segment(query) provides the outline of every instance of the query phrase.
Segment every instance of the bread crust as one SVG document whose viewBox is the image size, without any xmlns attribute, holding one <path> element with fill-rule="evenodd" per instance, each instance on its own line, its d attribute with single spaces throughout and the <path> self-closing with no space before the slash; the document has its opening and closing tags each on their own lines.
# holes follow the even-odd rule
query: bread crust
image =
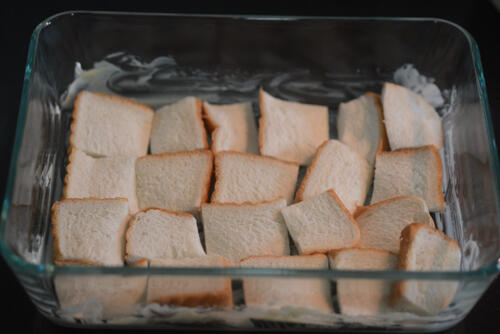
<svg viewBox="0 0 500 334">
<path fill-rule="evenodd" d="M 216 153 L 214 157 L 214 164 L 215 182 L 214 189 L 211 196 L 211 203 L 221 203 L 216 200 L 217 196 L 220 190 L 221 168 L 220 161 L 222 156 L 233 155 L 237 155 L 241 156 L 246 157 L 255 161 L 256 160 L 267 161 L 275 163 L 282 163 L 280 164 L 296 167 L 298 172 L 299 167 L 298 163 L 281 160 L 273 157 L 251 154 L 242 152 L 232 151 L 221 151 Z"/>
<path fill-rule="evenodd" d="M 351 247 L 343 248 L 332 250 L 329 251 L 328 254 L 331 258 L 333 260 L 341 253 L 345 251 L 352 251 L 350 250 L 357 251 L 361 251 L 369 253 L 388 254 L 398 256 L 398 254 L 387 250 L 383 250 L 374 248 L 364 248 L 358 247 L 354 246 L 356 247 Z"/>
<path fill-rule="evenodd" d="M 389 144 L 384 121 L 383 107 L 381 97 L 380 95 L 370 91 L 365 94 L 370 97 L 371 97 L 377 110 L 379 118 L 379 142 L 378 146 L 377 153 L 384 151 L 389 151 Z"/>
<path fill-rule="evenodd" d="M 305 189 L 314 170 L 315 169 L 318 162 L 317 162 L 321 153 L 328 144 L 330 140 L 329 138 L 328 140 L 324 141 L 318 148 L 312 160 L 310 165 L 309 165 L 303 178 L 296 192 L 295 199 L 294 203 L 297 203 L 303 200 L 303 196 Z"/>
<path fill-rule="evenodd" d="M 251 255 L 244 258 L 240 259 L 240 263 L 248 260 L 262 258 L 274 258 L 283 259 L 285 258 L 290 259 L 294 259 L 300 257 L 300 258 L 315 257 L 319 257 L 324 259 L 328 259 L 324 253 L 315 252 L 315 253 L 306 254 L 294 255 Z"/>
<path fill-rule="evenodd" d="M 200 306 L 205 307 L 211 307 L 216 306 L 224 308 L 233 308 L 233 302 L 231 284 L 231 280 L 227 279 L 224 290 L 213 292 L 200 293 L 182 294 L 153 298 L 149 303 L 155 303 L 169 305 L 192 307 Z"/>
<path fill-rule="evenodd" d="M 380 201 L 371 204 L 366 206 L 359 206 L 353 215 L 354 218 L 356 219 L 365 214 L 373 209 L 374 209 L 385 204 L 405 199 L 416 199 L 421 200 L 425 202 L 422 198 L 416 196 L 408 195 L 401 195 L 403 196 L 399 196 Z"/>
<path fill-rule="evenodd" d="M 64 258 L 59 246 L 58 223 L 58 209 L 59 205 L 63 202 L 72 202 L 99 201 L 114 201 L 118 200 L 126 202 L 128 208 L 128 200 L 125 198 L 116 197 L 118 198 L 95 198 L 91 197 L 89 198 L 68 198 L 54 203 L 51 208 L 52 216 L 51 220 L 52 224 L 53 250 L 53 260 L 55 264 L 80 264 L 97 265 L 101 265 L 94 262 L 84 259 L 68 259 Z M 130 218 L 130 214 L 128 214 L 123 222 L 127 222 Z"/>
</svg>

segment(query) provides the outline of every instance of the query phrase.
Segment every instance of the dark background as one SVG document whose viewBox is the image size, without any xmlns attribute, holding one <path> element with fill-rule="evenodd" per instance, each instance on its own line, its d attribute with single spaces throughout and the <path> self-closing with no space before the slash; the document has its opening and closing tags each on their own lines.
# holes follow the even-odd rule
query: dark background
<svg viewBox="0 0 500 334">
<path fill-rule="evenodd" d="M 498 51 L 500 42 L 500 12 L 491 1 L 355 1 L 331 1 L 329 6 L 325 7 L 322 2 L 305 1 L 291 2 L 282 7 L 273 7 L 268 3 L 235 4 L 238 2 L 182 2 L 165 6 L 128 6 L 123 2 L 102 1 L 95 4 L 86 1 L 84 6 L 77 2 L 66 2 L 65 6 L 52 4 L 47 4 L 46 8 L 33 8 L 29 2 L 22 1 L 23 7 L 6 7 L 2 5 L 0 21 L 1 27 L 0 69 L 2 76 L 0 83 L 1 104 L 0 111 L 0 156 L 2 160 L 0 167 L 0 198 L 3 199 L 8 173 L 8 169 L 14 137 L 29 42 L 32 32 L 38 23 L 50 16 L 66 10 L 92 10 L 187 13 L 252 14 L 326 16 L 371 16 L 434 17 L 446 19 L 458 24 L 470 32 L 478 43 L 485 76 L 495 133 L 499 136 L 500 126 L 500 59 Z M 13 329 L 17 332 L 50 333 L 72 332 L 70 333 L 105 332 L 63 328 L 53 324 L 38 313 L 2 258 L 0 258 L 0 324 L 4 330 Z M 497 279 L 487 291 L 465 320 L 444 333 L 500 333 L 500 279 Z"/>
</svg>

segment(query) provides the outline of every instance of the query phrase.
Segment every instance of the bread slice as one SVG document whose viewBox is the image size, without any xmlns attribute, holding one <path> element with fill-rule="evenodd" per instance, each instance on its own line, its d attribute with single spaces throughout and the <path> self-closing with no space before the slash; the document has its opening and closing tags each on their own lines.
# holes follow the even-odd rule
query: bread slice
<svg viewBox="0 0 500 334">
<path fill-rule="evenodd" d="M 401 242 L 398 260 L 398 269 L 414 271 L 460 271 L 461 255 L 461 249 L 457 242 L 438 230 L 424 223 L 414 223 L 407 226 L 401 233 Z M 395 309 L 402 311 L 413 312 L 423 315 L 436 315 L 449 305 L 454 296 L 458 285 L 458 281 L 420 280 L 407 280 L 394 282 L 392 293 L 392 304 Z"/>
<path fill-rule="evenodd" d="M 152 127 L 150 144 L 152 154 L 158 154 L 168 152 L 190 151 L 208 148 L 207 136 L 202 117 L 202 103 L 200 99 L 193 97 L 186 97 L 174 103 L 163 107 L 155 111 Z"/>
<path fill-rule="evenodd" d="M 238 266 L 241 259 L 252 255 L 289 255 L 289 247 L 288 232 L 280 211 L 286 206 L 286 201 L 282 199 L 272 201 L 250 204 L 204 204 L 201 210 L 207 254 L 221 255 L 225 257 L 231 266 Z"/>
<path fill-rule="evenodd" d="M 203 104 L 203 113 L 208 126 L 211 128 L 211 140 L 212 138 L 211 148 L 214 153 L 221 151 L 231 151 L 242 152 L 252 154 L 258 154 L 258 135 L 251 102 L 247 102 L 221 105 L 211 104 L 205 101 Z"/>
<path fill-rule="evenodd" d="M 135 167 L 135 157 L 119 156 L 115 156 L 99 158 L 94 158 L 73 147 L 69 156 L 65 179 L 65 185 L 63 189 L 63 198 L 116 198 L 118 197 L 127 198 L 129 206 L 130 213 L 134 213 L 138 211 L 138 206 L 136 194 Z"/>
<path fill-rule="evenodd" d="M 166 275 L 150 275 L 147 290 L 147 304 L 153 303 L 192 307 L 196 306 L 230 308 L 233 306 L 233 302 L 231 284 L 231 279 L 227 277 L 206 276 L 202 277 Z M 205 256 L 201 257 L 177 259 L 155 259 L 150 262 L 150 267 L 180 267 L 187 268 L 194 267 L 198 268 L 203 267 L 211 267 L 216 268 L 225 267 L 227 264 L 224 258 L 220 256 Z"/>
<path fill-rule="evenodd" d="M 295 102 L 279 99 L 269 94 L 261 88 L 259 97 L 261 117 L 259 121 L 259 147 L 262 155 L 271 156 L 282 160 L 294 162 L 303 165 L 308 165 L 311 161 L 317 149 L 329 136 L 328 107 Z"/>
<path fill-rule="evenodd" d="M 220 152 L 215 155 L 215 180 L 214 190 L 210 201 L 220 203 L 233 203 L 258 202 L 284 198 L 290 203 L 293 199 L 298 176 L 299 166 L 294 163 L 282 161 L 274 158 L 229 151 Z"/>
<path fill-rule="evenodd" d="M 54 275 L 54 286 L 61 310 L 64 313 L 70 314 L 72 318 L 75 318 L 88 321 L 90 317 L 105 320 L 121 317 L 132 316 L 144 303 L 147 281 L 147 274 L 142 275 L 127 276 L 117 275 Z M 90 265 L 87 263 L 72 262 L 71 265 Z M 96 306 L 100 306 L 101 310 Z"/>
<path fill-rule="evenodd" d="M 200 239 L 199 233 L 197 227 L 196 219 L 191 215 L 186 213 L 170 211 L 163 209 L 150 208 L 143 211 L 138 212 L 130 222 L 129 226 L 126 233 L 126 261 L 133 264 L 143 258 L 148 260 L 157 259 L 196 257 L 205 255 Z"/>
<path fill-rule="evenodd" d="M 438 150 L 443 146 L 442 122 L 440 117 L 432 106 L 421 96 L 402 86 L 390 83 L 384 83 L 382 90 L 382 100 L 386 130 L 391 150 L 406 148 L 434 145 Z"/>
<path fill-rule="evenodd" d="M 442 191 L 443 174 L 441 158 L 438 150 L 433 146 L 426 146 L 417 148 L 403 149 L 397 151 L 383 152 L 377 155 L 374 181 L 374 185 L 371 203 L 373 203 L 395 197 L 402 196 L 413 196 L 420 197 L 424 199 L 430 211 L 434 211 L 443 212 L 445 207 L 444 198 Z"/>
<path fill-rule="evenodd" d="M 348 146 L 337 140 L 328 140 L 320 146 L 297 191 L 295 201 L 297 202 L 317 195 L 329 189 L 333 189 L 339 197 L 346 208 L 353 214 L 357 207 L 363 205 L 370 186 L 373 174 L 372 168 L 364 158 Z"/>
<path fill-rule="evenodd" d="M 96 157 L 121 155 L 139 157 L 147 154 L 154 111 L 147 106 L 128 99 L 113 95 L 83 91 L 77 95 L 74 104 L 73 119 L 71 125 L 70 146 Z"/>
<path fill-rule="evenodd" d="M 381 100 L 379 95 L 371 92 L 368 92 L 363 95 L 346 103 L 340 103 L 337 119 L 337 127 L 339 140 L 350 147 L 360 155 L 365 158 L 368 163 L 373 166 L 375 162 L 376 153 L 389 149 L 385 128 Z"/>
<path fill-rule="evenodd" d="M 374 315 L 384 313 L 391 311 L 390 303 L 391 293 L 391 281 L 382 279 L 337 279 L 337 297 L 341 314 L 357 316 L 360 315 Z M 330 252 L 330 267 L 334 270 L 395 270 L 397 267 L 397 254 L 386 251 L 374 249 L 350 248 Z"/>
<path fill-rule="evenodd" d="M 333 313 L 330 288 L 330 283 L 328 279 L 300 278 L 243 278 L 243 289 L 246 307 L 256 307 L 273 309 L 284 307 L 290 307 L 305 308 L 327 313 Z M 245 258 L 240 264 L 242 268 L 265 268 L 300 269 L 328 269 L 328 257 L 322 254 L 316 254 L 314 255 L 292 256 L 260 256 Z"/>
<path fill-rule="evenodd" d="M 194 151 L 189 151 L 145 156 L 137 159 L 136 164 L 136 184 L 139 209 L 145 209 L 150 207 L 154 207 L 177 211 L 183 211 L 195 214 L 199 211 L 201 204 L 207 201 L 210 186 L 213 162 L 213 157 L 210 150 L 198 150 Z"/>
<path fill-rule="evenodd" d="M 372 204 L 357 211 L 355 216 L 360 232 L 361 237 L 357 246 L 363 248 L 373 248 L 390 251 L 396 253 L 399 251 L 401 231 L 408 225 L 415 222 L 422 222 L 434 227 L 434 222 L 423 199 L 412 196 L 401 196 Z"/>
<path fill-rule="evenodd" d="M 107 266 L 123 266 L 124 236 L 129 217 L 129 209 L 127 200 L 122 198 L 112 199 L 90 199 L 66 199 L 55 203 L 52 208 L 52 227 L 54 254 L 54 260 L 56 264 L 60 261 L 82 261 Z"/>
<path fill-rule="evenodd" d="M 356 222 L 350 213 L 343 205 L 339 198 L 333 190 L 329 190 L 318 195 L 285 208 L 281 211 L 290 234 L 300 254 L 323 253 L 330 250 L 355 246 L 358 242 L 360 238 L 359 229 Z"/>
</svg>

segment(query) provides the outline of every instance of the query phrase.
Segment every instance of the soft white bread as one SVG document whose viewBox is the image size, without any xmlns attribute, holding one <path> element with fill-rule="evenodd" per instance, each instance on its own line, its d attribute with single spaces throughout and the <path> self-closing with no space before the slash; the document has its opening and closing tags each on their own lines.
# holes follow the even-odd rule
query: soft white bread
<svg viewBox="0 0 500 334">
<path fill-rule="evenodd" d="M 144 258 L 148 260 L 155 259 L 183 258 L 188 257 L 196 257 L 205 255 L 200 239 L 197 227 L 196 219 L 191 215 L 186 213 L 170 211 L 162 209 L 150 208 L 143 211 L 138 212 L 130 222 L 126 234 L 126 260 L 130 263 L 134 263 Z"/>
<path fill-rule="evenodd" d="M 285 208 L 281 211 L 290 234 L 300 254 L 323 253 L 333 249 L 345 248 L 354 246 L 359 242 L 360 234 L 356 221 L 342 203 L 333 190 L 329 190 L 320 194 L 298 203 L 292 205 Z"/>
<path fill-rule="evenodd" d="M 415 222 L 422 222 L 434 227 L 434 222 L 423 199 L 412 196 L 402 196 L 378 202 L 362 208 L 357 211 L 354 217 L 356 219 L 360 232 L 361 237 L 357 247 L 364 248 L 373 248 L 390 251 L 396 253 L 399 251 L 401 231 L 408 225 Z"/>
<path fill-rule="evenodd" d="M 202 104 L 200 99 L 193 97 L 186 97 L 172 104 L 164 106 L 155 112 L 152 125 L 150 145 L 151 153 L 156 154 L 168 152 L 173 152 L 188 151 L 208 148 L 207 136 L 202 117 Z"/>
<path fill-rule="evenodd" d="M 291 307 L 306 308 L 322 312 L 329 313 L 333 312 L 329 280 L 325 279 L 317 279 L 305 278 L 301 279 L 291 278 L 247 278 L 243 280 L 243 288 L 245 303 L 248 307 L 272 308 Z M 293 256 L 262 256 L 250 257 L 241 261 L 240 266 L 244 268 L 272 268 L 295 269 L 328 269 L 328 257 L 322 254 L 317 254 L 313 255 Z"/>
<path fill-rule="evenodd" d="M 252 154 L 258 154 L 258 134 L 256 126 L 251 102 L 247 102 L 222 105 L 211 104 L 207 102 L 203 102 L 203 113 L 208 126 L 211 130 L 211 140 L 212 138 L 211 148 L 214 153 L 221 151 L 231 151 L 242 152 Z"/>
<path fill-rule="evenodd" d="M 333 189 L 339 197 L 346 208 L 352 213 L 360 206 L 364 205 L 365 199 L 371 183 L 373 173 L 372 168 L 364 158 L 348 146 L 337 140 L 327 140 L 318 149 L 311 164 L 308 168 L 304 177 L 297 191 L 295 201 L 297 202 L 317 195 L 329 189 Z"/>
<path fill-rule="evenodd" d="M 129 206 L 130 213 L 134 213 L 138 211 L 138 207 L 136 194 L 135 167 L 135 157 L 119 156 L 114 156 L 99 158 L 94 158 L 75 148 L 72 148 L 68 159 L 69 161 L 66 171 L 65 182 L 63 193 L 63 198 L 86 198 L 90 197 L 97 198 L 127 198 Z"/>
<path fill-rule="evenodd" d="M 414 223 L 406 227 L 401 234 L 401 242 L 398 260 L 398 269 L 414 271 L 460 271 L 461 255 L 461 249 L 457 242 L 438 230 L 423 223 Z M 447 307 L 453 298 L 458 286 L 458 281 L 420 280 L 407 280 L 394 282 L 392 293 L 392 304 L 394 308 L 401 311 L 412 312 L 423 315 L 435 315 Z"/>
<path fill-rule="evenodd" d="M 128 201 L 122 198 L 112 199 L 89 199 L 66 199 L 55 203 L 52 208 L 52 227 L 54 254 L 55 263 L 66 261 L 89 262 L 97 265 L 112 266 L 122 266 L 124 253 L 124 235 L 129 217 Z"/>
<path fill-rule="evenodd" d="M 147 106 L 119 96 L 83 91 L 77 95 L 74 104 L 73 119 L 71 125 L 70 146 L 75 147 L 88 154 L 96 157 L 123 155 L 137 157 L 147 154 L 150 134 L 154 111 Z"/>
<path fill-rule="evenodd" d="M 432 106 L 421 96 L 402 86 L 390 83 L 385 83 L 382 89 L 382 100 L 386 131 L 391 150 L 432 145 L 439 149 L 443 146 L 442 126 L 440 117 Z"/>
<path fill-rule="evenodd" d="M 184 211 L 192 213 L 197 213 L 202 203 L 207 202 L 211 178 L 213 163 L 213 158 L 211 150 L 199 150 L 195 151 L 189 151 L 145 156 L 137 159 L 136 164 L 136 183 L 138 203 L 141 210 L 150 207 L 154 207 L 177 211 Z"/>
<path fill-rule="evenodd" d="M 317 149 L 329 136 L 328 107 L 295 102 L 279 99 L 269 94 L 262 89 L 260 91 L 260 108 L 261 116 L 259 122 L 259 147 L 262 155 L 271 156 L 279 159 L 298 163 L 301 165 L 308 165 L 313 157 Z"/>
<path fill-rule="evenodd" d="M 201 209 L 207 255 L 221 255 L 225 257 L 231 266 L 238 266 L 241 259 L 252 255 L 289 255 L 289 247 L 288 232 L 280 211 L 286 206 L 286 201 L 282 199 L 252 204 L 248 203 L 242 204 L 204 204 Z"/>
<path fill-rule="evenodd" d="M 390 304 L 391 298 L 391 281 L 380 279 L 337 279 L 337 296 L 341 314 L 350 315 L 373 315 L 387 312 L 391 310 Z M 330 252 L 330 265 L 333 270 L 395 270 L 397 267 L 397 255 L 393 253 L 386 251 L 374 249 L 350 248 Z"/>
<path fill-rule="evenodd" d="M 215 181 L 214 190 L 212 194 L 211 201 L 221 203 L 236 203 L 253 202 L 253 203 L 285 198 L 289 204 L 293 199 L 298 176 L 299 166 L 295 163 L 283 161 L 273 158 L 236 152 L 225 151 L 215 154 Z"/>
<path fill-rule="evenodd" d="M 202 277 L 184 276 L 150 275 L 148 282 L 147 293 L 147 304 L 155 303 L 182 306 L 195 307 L 195 306 L 232 308 L 233 302 L 231 284 L 231 279 L 227 277 Z M 220 256 L 205 256 L 201 257 L 177 259 L 155 259 L 150 262 L 150 267 L 181 267 L 185 268 L 194 267 L 198 268 L 203 267 L 226 267 L 227 264 L 224 258 Z"/>
<path fill-rule="evenodd" d="M 388 143 L 383 120 L 383 111 L 380 96 L 372 92 L 368 92 L 361 96 L 348 102 L 340 103 L 337 119 L 337 127 L 339 140 L 350 147 L 369 162 L 373 166 L 375 162 L 375 157 L 378 152 L 388 149 Z"/>
<path fill-rule="evenodd" d="M 82 312 L 83 309 L 89 309 L 88 304 L 93 306 L 92 312 L 95 312 L 95 302 L 99 303 L 102 308 L 100 313 L 95 315 L 99 318 L 105 320 L 114 318 L 134 315 L 135 311 L 143 305 L 147 282 L 147 275 L 126 276 L 118 275 L 55 275 L 54 280 L 55 291 L 62 311 L 71 313 L 73 318 L 80 318 L 87 321 L 89 316 Z M 82 263 L 74 262 L 64 264 L 79 265 L 90 265 L 87 263 Z M 80 312 L 74 312 L 75 309 L 80 310 Z"/>
<path fill-rule="evenodd" d="M 441 159 L 439 151 L 433 146 L 425 146 L 416 148 L 404 149 L 388 152 L 382 152 L 377 155 L 376 162 L 373 193 L 371 199 L 371 203 L 375 203 L 390 198 L 406 195 L 420 197 L 424 199 L 430 211 L 434 211 L 443 212 L 445 205 L 442 190 L 443 171 Z"/>
</svg>

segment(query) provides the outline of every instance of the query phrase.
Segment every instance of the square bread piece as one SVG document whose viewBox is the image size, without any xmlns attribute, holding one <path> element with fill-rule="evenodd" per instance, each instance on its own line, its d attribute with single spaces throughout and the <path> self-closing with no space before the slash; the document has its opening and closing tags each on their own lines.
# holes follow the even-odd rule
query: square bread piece
<svg viewBox="0 0 500 334">
<path fill-rule="evenodd" d="M 181 306 L 194 307 L 198 306 L 209 307 L 232 308 L 233 302 L 231 283 L 231 279 L 227 277 L 207 276 L 206 277 L 154 275 L 150 275 L 148 280 L 147 295 L 146 299 L 148 304 L 154 303 Z M 224 258 L 220 256 L 205 256 L 201 257 L 177 259 L 155 259 L 150 262 L 150 267 L 182 267 L 186 268 L 193 267 L 226 267 L 227 264 Z"/>
<path fill-rule="evenodd" d="M 138 203 L 141 210 L 151 207 L 161 208 L 174 211 L 183 211 L 195 214 L 199 212 L 200 205 L 208 200 L 213 163 L 213 158 L 211 150 L 198 150 L 145 156 L 137 159 L 136 164 L 136 183 Z"/>
<path fill-rule="evenodd" d="M 369 164 L 374 166 L 376 153 L 389 149 L 385 128 L 383 121 L 383 111 L 380 96 L 372 92 L 368 92 L 361 96 L 348 102 L 340 103 L 337 119 L 337 125 L 339 140 L 350 147 L 359 154 L 366 159 Z"/>
<path fill-rule="evenodd" d="M 296 278 L 245 278 L 243 281 L 243 289 L 246 307 L 256 307 L 268 309 L 275 309 L 283 307 L 290 307 L 305 308 L 326 313 L 333 313 L 330 288 L 330 281 L 326 279 Z M 292 269 L 328 269 L 328 257 L 322 254 L 317 254 L 313 255 L 293 256 L 260 256 L 250 257 L 242 261 L 240 265 L 243 268 L 269 268 Z"/>
<path fill-rule="evenodd" d="M 65 183 L 63 194 L 64 198 L 127 198 L 129 206 L 130 213 L 134 213 L 138 211 L 138 207 L 136 193 L 135 168 L 135 157 L 119 156 L 115 156 L 99 158 L 94 158 L 73 147 L 69 156 L 69 163 L 66 170 Z"/>
<path fill-rule="evenodd" d="M 444 198 L 442 191 L 443 172 L 441 159 L 439 151 L 433 146 L 418 147 L 420 148 L 402 149 L 397 151 L 383 152 L 377 155 L 375 171 L 373 192 L 371 200 L 371 204 L 384 200 L 400 196 L 413 196 L 420 197 L 424 199 L 429 210 L 433 212 L 443 212 L 445 207 Z"/>
<path fill-rule="evenodd" d="M 130 263 L 134 263 L 144 258 L 148 260 L 191 257 L 196 257 L 205 255 L 200 239 L 196 220 L 192 215 L 182 212 L 177 212 L 154 208 L 150 208 L 143 211 L 138 212 L 130 222 L 126 234 L 126 260 Z"/>
<path fill-rule="evenodd" d="M 254 114 L 251 102 L 238 103 L 222 105 L 212 104 L 205 102 L 203 104 L 203 113 L 208 126 L 211 130 L 211 137 L 212 141 L 211 148 L 214 153 L 222 151 L 231 151 L 242 152 L 252 154 L 259 154 L 258 147 L 258 134 L 255 122 Z"/>
<path fill-rule="evenodd" d="M 284 198 L 290 203 L 293 199 L 298 176 L 299 166 L 294 163 L 279 160 L 274 158 L 235 152 L 226 151 L 215 154 L 215 184 L 211 199 L 212 202 L 225 203 L 241 203 L 250 202 L 254 203 Z"/>
<path fill-rule="evenodd" d="M 106 320 L 121 317 L 132 316 L 139 307 L 143 306 L 147 282 L 147 274 L 143 275 L 126 276 L 118 275 L 55 275 L 54 280 L 55 291 L 62 311 L 71 313 L 72 317 L 83 320 L 88 320 L 96 315 L 98 319 Z M 86 263 L 80 263 L 74 262 L 66 264 L 77 265 L 89 265 Z M 100 313 L 94 313 L 99 309 L 96 304 L 96 301 L 101 308 Z M 83 310 L 87 310 L 90 314 L 86 314 Z"/>
<path fill-rule="evenodd" d="M 401 233 L 401 243 L 397 269 L 413 271 L 460 271 L 461 257 L 461 249 L 457 242 L 438 230 L 423 223 L 415 223 L 407 226 Z M 458 281 L 420 280 L 408 280 L 394 282 L 392 293 L 392 306 L 399 311 L 412 312 L 422 315 L 436 315 L 449 305 L 453 298 L 458 286 Z"/>
<path fill-rule="evenodd" d="M 337 279 L 337 296 L 341 314 L 356 316 L 359 315 L 374 315 L 391 311 L 390 303 L 391 299 L 391 281 L 380 279 Z M 374 249 L 350 248 L 330 252 L 330 265 L 333 270 L 395 270 L 397 267 L 397 255 L 393 253 L 386 251 Z"/>
<path fill-rule="evenodd" d="M 52 208 L 52 227 L 54 254 L 55 263 L 67 261 L 87 262 L 105 266 L 122 266 L 124 254 L 124 236 L 129 217 L 129 207 L 126 199 L 119 198 L 115 199 L 66 199 L 55 203 Z"/>
<path fill-rule="evenodd" d="M 373 173 L 372 168 L 364 158 L 348 146 L 337 140 L 328 140 L 320 146 L 297 191 L 295 201 L 297 202 L 317 195 L 329 189 L 333 189 L 339 197 L 346 208 L 352 213 L 360 206 L 364 205 L 365 199 L 371 184 Z"/>
<path fill-rule="evenodd" d="M 285 208 L 281 211 L 284 218 L 290 234 L 300 254 L 323 253 L 333 249 L 352 247 L 356 245 L 360 238 L 360 233 L 356 222 L 352 216 L 342 203 L 333 190 L 329 190 L 316 196 L 292 205 Z"/>
<path fill-rule="evenodd" d="M 74 105 L 73 118 L 71 125 L 70 145 L 92 156 L 100 157 L 121 155 L 139 157 L 147 154 L 150 134 L 154 111 L 147 106 L 119 96 L 83 91 L 77 95 Z"/>
<path fill-rule="evenodd" d="M 287 229 L 280 211 L 286 206 L 286 201 L 282 199 L 267 202 L 239 204 L 204 204 L 201 209 L 207 255 L 223 255 L 232 266 L 238 266 L 241 259 L 252 255 L 289 255 L 289 242 Z"/>
<path fill-rule="evenodd" d="M 329 138 L 329 132 L 328 107 L 316 105 L 295 102 L 279 99 L 269 94 L 262 89 L 260 91 L 260 107 L 261 117 L 259 121 L 259 147 L 262 155 L 271 156 L 282 160 L 294 162 L 303 165 L 308 165 L 313 157 L 317 149 L 323 142 Z"/>
<path fill-rule="evenodd" d="M 402 86 L 390 83 L 385 83 L 382 89 L 382 100 L 386 131 L 391 150 L 432 145 L 439 149 L 443 146 L 442 122 L 441 118 L 434 109 L 423 97 L 407 88 Z"/>
<path fill-rule="evenodd" d="M 172 104 L 164 106 L 155 112 L 152 125 L 150 146 L 152 154 L 156 154 L 168 152 L 190 151 L 208 148 L 207 136 L 202 116 L 202 103 L 200 99 L 193 97 L 186 97 Z"/>
<path fill-rule="evenodd" d="M 395 253 L 399 253 L 400 239 L 401 231 L 408 225 L 415 222 L 422 222 L 434 227 L 434 222 L 423 199 L 412 196 L 402 196 L 375 203 L 371 205 L 358 209 L 354 217 L 356 220 L 359 228 L 361 237 L 357 247 L 364 248 L 373 248 L 390 251 Z"/>
</svg>

